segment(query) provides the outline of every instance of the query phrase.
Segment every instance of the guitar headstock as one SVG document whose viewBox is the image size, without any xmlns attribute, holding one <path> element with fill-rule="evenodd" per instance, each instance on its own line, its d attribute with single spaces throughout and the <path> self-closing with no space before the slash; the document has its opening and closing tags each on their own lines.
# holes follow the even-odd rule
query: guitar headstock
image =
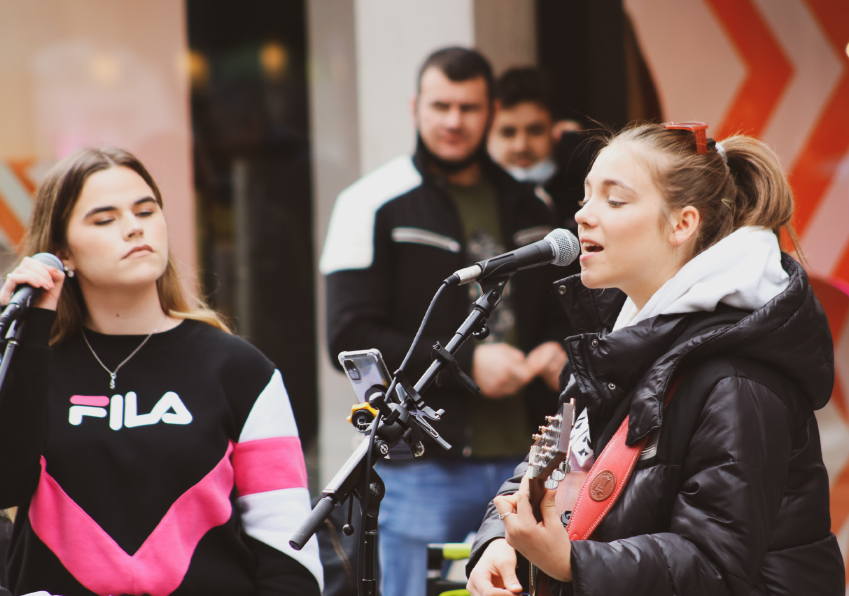
<svg viewBox="0 0 849 596">
<path fill-rule="evenodd" d="M 556 489 L 559 483 L 568 471 L 569 438 L 574 420 L 574 399 L 567 403 L 563 404 L 555 416 L 546 416 L 547 426 L 540 426 L 540 434 L 534 434 L 534 444 L 531 448 L 529 459 L 529 469 L 528 473 L 532 484 L 544 483 L 544 487 L 550 490 Z"/>
</svg>

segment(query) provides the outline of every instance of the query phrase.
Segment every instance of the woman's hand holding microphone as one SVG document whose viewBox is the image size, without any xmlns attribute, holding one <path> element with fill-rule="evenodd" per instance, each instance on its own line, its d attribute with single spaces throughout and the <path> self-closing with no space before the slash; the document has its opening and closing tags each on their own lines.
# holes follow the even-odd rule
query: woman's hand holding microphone
<svg viewBox="0 0 849 596">
<path fill-rule="evenodd" d="M 12 299 L 15 291 L 20 285 L 27 285 L 41 292 L 32 303 L 33 307 L 56 310 L 65 278 L 65 274 L 60 267 L 46 264 L 52 257 L 56 263 L 62 264 L 57 258 L 45 253 L 41 253 L 35 256 L 42 258 L 25 257 L 19 266 L 6 276 L 5 282 L 0 290 L 0 305 L 8 305 Z"/>
</svg>

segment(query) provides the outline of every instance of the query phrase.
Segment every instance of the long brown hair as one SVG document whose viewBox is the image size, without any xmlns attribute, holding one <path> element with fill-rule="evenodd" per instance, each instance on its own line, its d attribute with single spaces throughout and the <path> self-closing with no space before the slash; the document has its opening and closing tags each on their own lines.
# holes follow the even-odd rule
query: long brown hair
<svg viewBox="0 0 849 596">
<path fill-rule="evenodd" d="M 690 259 L 743 226 L 760 226 L 773 231 L 780 239 L 781 229 L 785 230 L 797 253 L 801 257 L 799 243 L 792 224 L 794 205 L 793 193 L 775 152 L 764 143 L 752 137 L 737 135 L 721 140 L 721 147 L 725 153 L 725 160 L 711 138 L 706 153 L 698 154 L 694 133 L 688 130 L 668 129 L 659 124 L 636 124 L 602 140 L 602 147 L 622 141 L 635 144 L 639 157 L 648 167 L 654 181 L 666 201 L 667 211 L 692 206 L 699 211 L 701 222 L 690 247 Z"/>
<path fill-rule="evenodd" d="M 55 253 L 67 247 L 67 230 L 70 217 L 87 179 L 94 173 L 114 167 L 126 167 L 137 173 L 152 190 L 156 201 L 162 207 L 163 203 L 160 190 L 147 170 L 137 158 L 125 150 L 114 148 L 86 148 L 71 154 L 53 167 L 38 190 L 31 222 L 18 251 L 21 257 L 43 252 Z M 203 300 L 187 291 L 180 276 L 174 258 L 169 254 L 167 268 L 156 283 L 161 307 L 171 317 L 202 321 L 230 333 L 229 327 L 221 315 L 207 306 Z M 50 343 L 60 343 L 78 332 L 82 327 L 86 311 L 85 301 L 79 286 L 73 279 L 66 279 L 65 289 L 60 296 L 57 311 L 57 317 L 51 333 Z"/>
</svg>

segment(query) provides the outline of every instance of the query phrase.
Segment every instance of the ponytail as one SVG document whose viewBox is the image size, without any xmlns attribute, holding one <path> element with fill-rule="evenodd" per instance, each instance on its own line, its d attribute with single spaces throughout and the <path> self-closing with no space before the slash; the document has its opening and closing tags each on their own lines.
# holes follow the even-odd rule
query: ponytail
<svg viewBox="0 0 849 596">
<path fill-rule="evenodd" d="M 745 226 L 760 226 L 774 231 L 780 237 L 780 233 L 783 228 L 796 252 L 801 254 L 798 238 L 792 224 L 794 208 L 794 199 L 792 189 L 780 166 L 779 158 L 771 148 L 761 141 L 748 136 L 736 135 L 720 142 L 727 155 L 729 172 L 734 181 L 736 192 L 734 203 L 735 217 L 735 229 Z"/>
</svg>

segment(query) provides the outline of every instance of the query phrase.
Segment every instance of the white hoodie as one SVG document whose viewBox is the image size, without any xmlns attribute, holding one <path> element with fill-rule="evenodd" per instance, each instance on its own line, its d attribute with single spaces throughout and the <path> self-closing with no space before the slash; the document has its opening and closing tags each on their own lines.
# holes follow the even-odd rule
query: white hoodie
<svg viewBox="0 0 849 596">
<path fill-rule="evenodd" d="M 789 277 L 782 267 L 779 244 L 775 233 L 760 227 L 744 227 L 735 231 L 689 261 L 673 277 L 660 287 L 639 312 L 630 297 L 626 300 L 614 326 L 613 331 L 662 314 L 675 314 L 714 310 L 719 303 L 741 309 L 754 311 L 782 292 L 789 283 Z"/>
<path fill-rule="evenodd" d="M 651 297 L 642 310 L 638 311 L 633 301 L 627 298 L 613 328 L 613 332 L 659 315 L 712 311 L 721 303 L 737 308 L 752 311 L 761 307 L 787 288 L 790 278 L 781 265 L 781 255 L 777 237 L 772 231 L 759 227 L 744 227 L 735 231 L 689 261 Z M 589 437 L 586 408 L 576 421 L 575 430 L 581 430 L 570 437 L 573 456 L 570 461 L 575 471 L 588 471 L 595 459 L 588 445 Z M 588 453 L 587 457 L 578 457 L 577 453 Z"/>
</svg>

